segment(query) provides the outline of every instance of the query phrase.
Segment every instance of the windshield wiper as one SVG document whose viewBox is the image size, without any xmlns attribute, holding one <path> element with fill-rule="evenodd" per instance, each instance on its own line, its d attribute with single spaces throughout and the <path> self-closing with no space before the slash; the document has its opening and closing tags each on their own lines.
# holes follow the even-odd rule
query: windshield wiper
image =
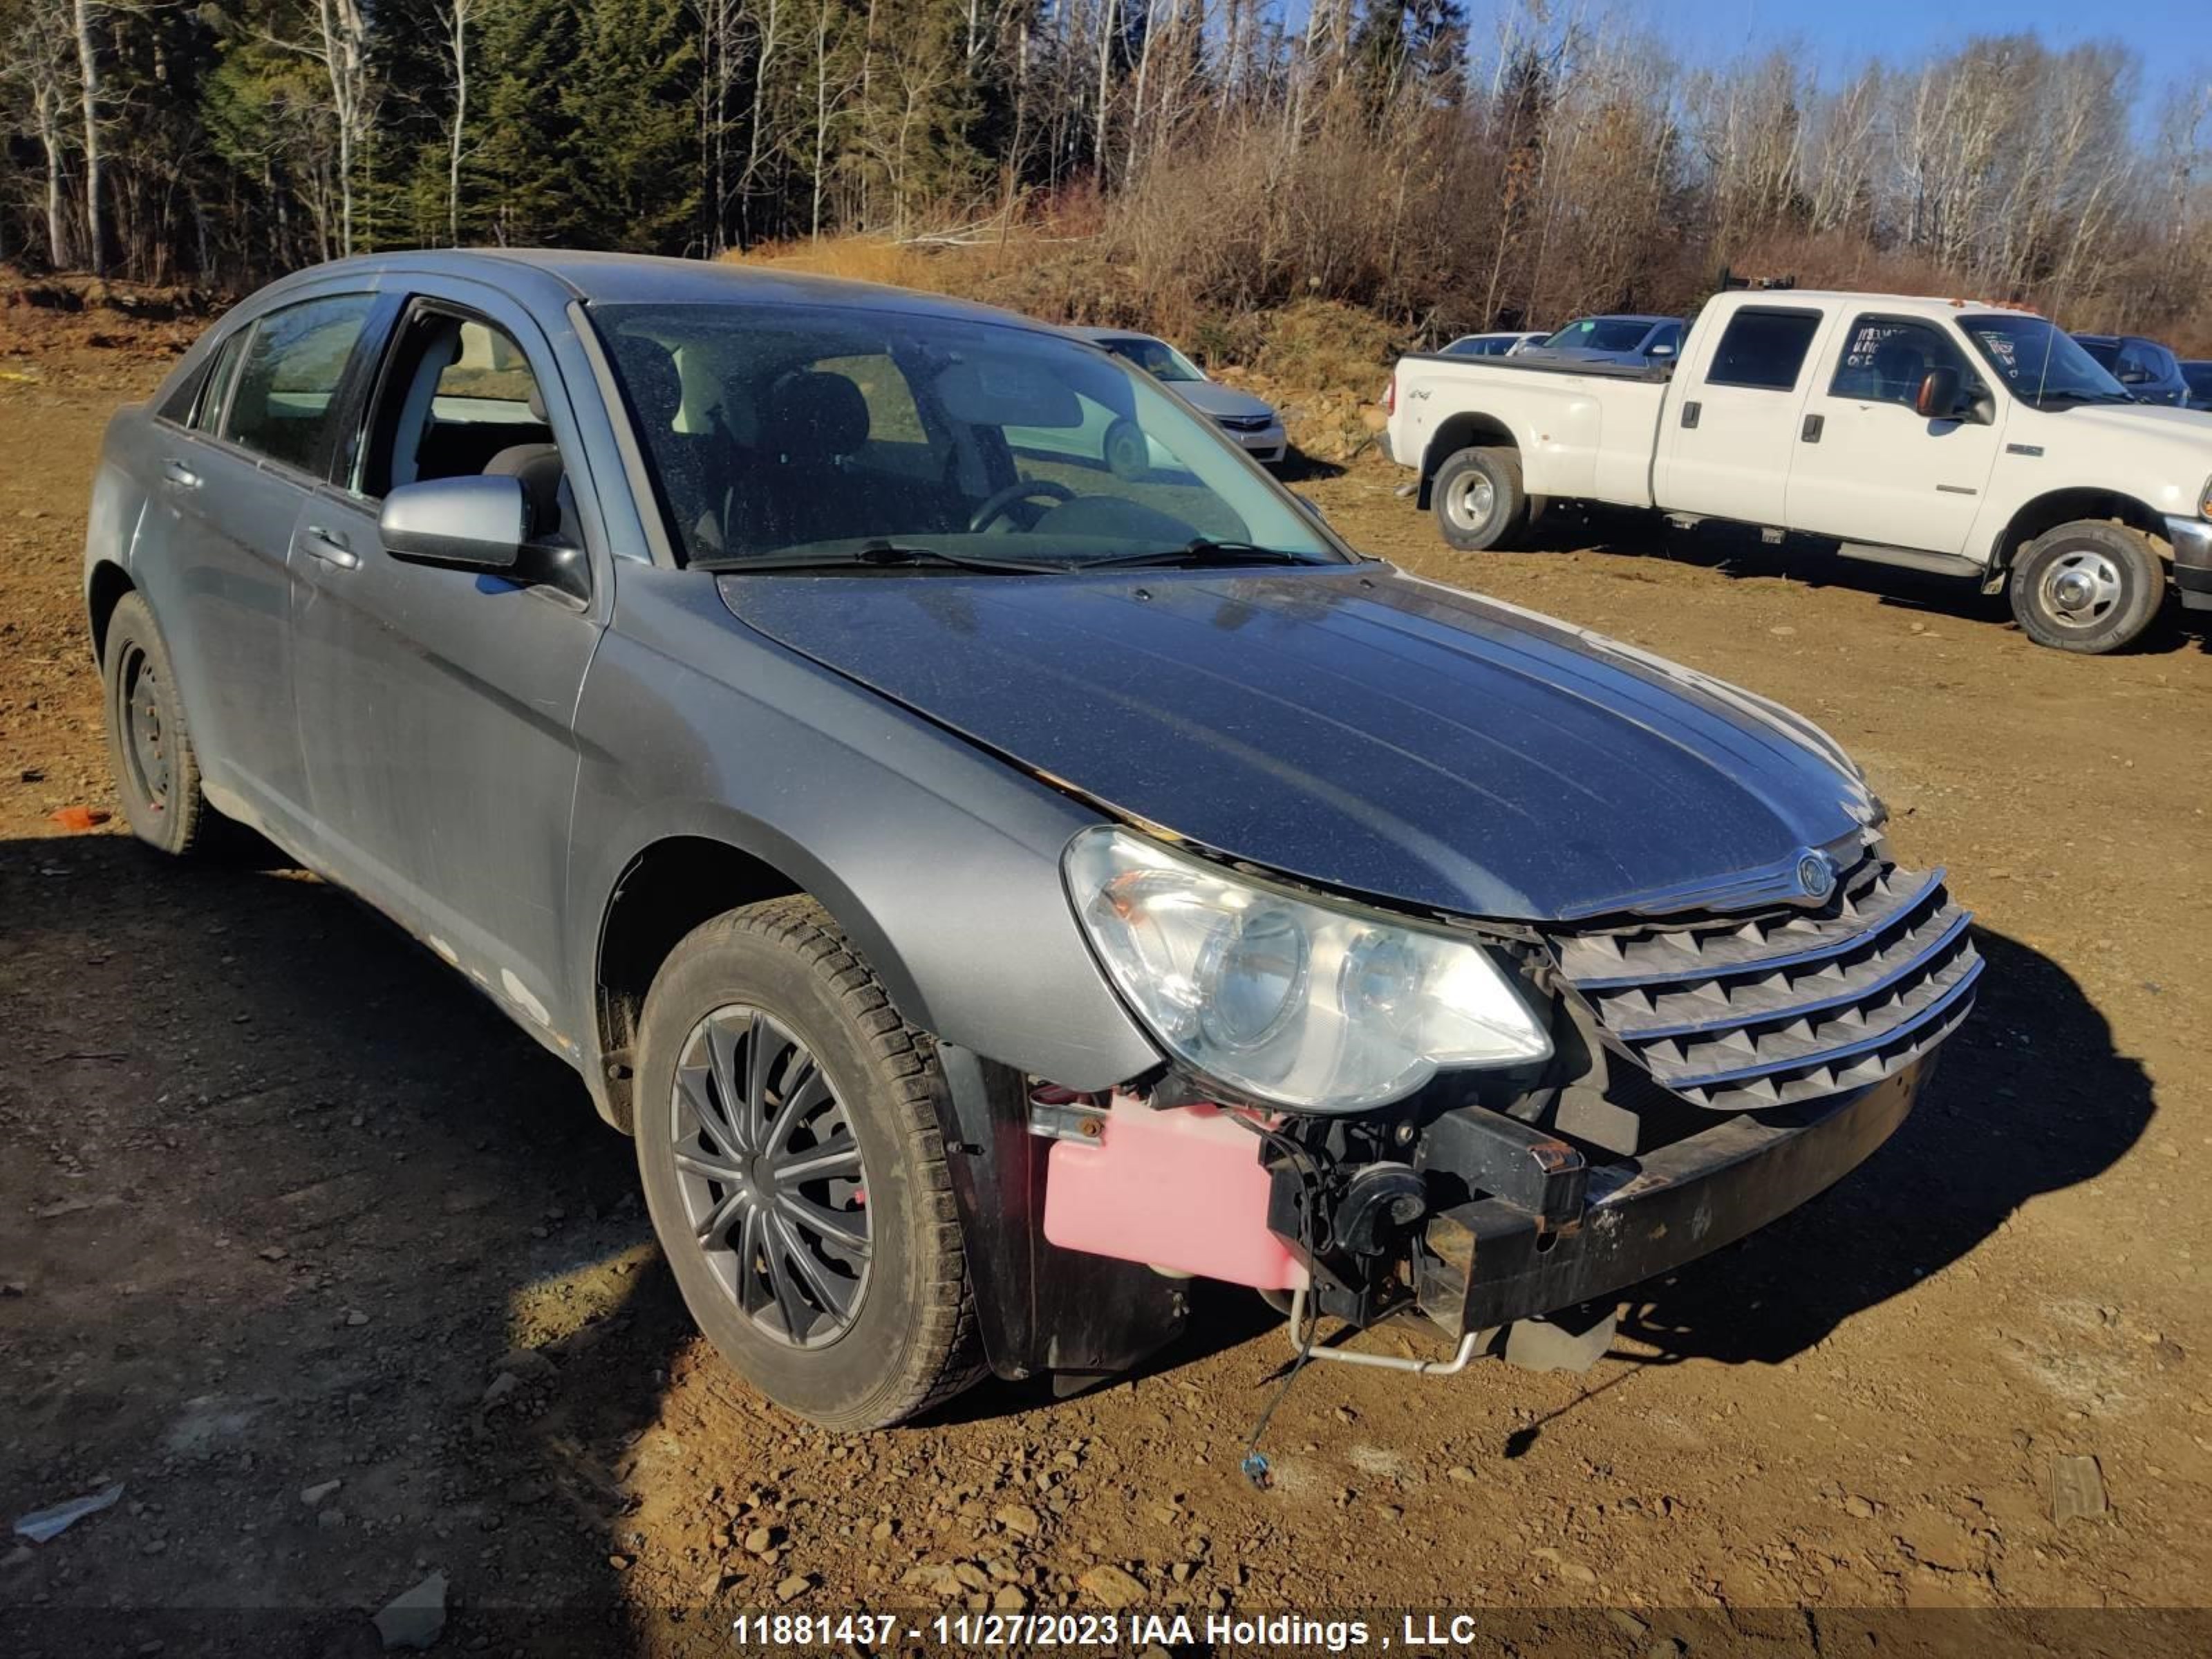
<svg viewBox="0 0 2212 1659">
<path fill-rule="evenodd" d="M 692 567 L 722 574 L 853 568 L 874 568 L 936 567 L 994 573 L 1032 574 L 1064 574 L 1069 567 L 1065 564 L 996 559 L 956 554 L 931 547 L 901 544 L 880 538 L 850 549 L 692 561 Z"/>
<path fill-rule="evenodd" d="M 1212 538 L 1200 537 L 1176 548 L 1084 561 L 1075 568 L 1086 570 L 1109 568 L 1182 565 L 1198 566 L 1302 565 L 1331 562 L 1304 554 L 1243 541 Z"/>
</svg>

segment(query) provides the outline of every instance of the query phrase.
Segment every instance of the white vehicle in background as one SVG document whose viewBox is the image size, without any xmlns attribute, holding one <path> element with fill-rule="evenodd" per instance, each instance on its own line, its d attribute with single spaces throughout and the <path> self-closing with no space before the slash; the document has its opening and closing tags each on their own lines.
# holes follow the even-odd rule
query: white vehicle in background
<svg viewBox="0 0 2212 1659">
<path fill-rule="evenodd" d="M 1726 292 L 1708 301 L 1669 368 L 1514 356 L 1488 361 L 1421 353 L 1401 360 L 1386 397 L 1388 453 L 1419 474 L 1419 494 L 1450 545 L 1469 550 L 1510 546 L 1548 501 L 1571 501 L 1656 509 L 1679 522 L 1737 521 L 1784 544 L 1793 533 L 1825 539 L 1847 556 L 1978 580 L 1987 592 L 2008 588 L 2021 628 L 2040 644 L 2085 653 L 2110 653 L 2136 639 L 2160 609 L 2169 562 L 2185 606 L 2212 611 L 2212 416 L 2139 403 L 2063 331 L 2026 310 L 1972 302 L 1856 293 Z"/>
<path fill-rule="evenodd" d="M 1515 355 L 1529 346 L 1541 342 L 1547 337 L 1543 331 L 1518 332 L 1489 332 L 1464 335 L 1453 340 L 1440 349 L 1440 355 L 1455 356 L 1492 357 Z"/>
</svg>

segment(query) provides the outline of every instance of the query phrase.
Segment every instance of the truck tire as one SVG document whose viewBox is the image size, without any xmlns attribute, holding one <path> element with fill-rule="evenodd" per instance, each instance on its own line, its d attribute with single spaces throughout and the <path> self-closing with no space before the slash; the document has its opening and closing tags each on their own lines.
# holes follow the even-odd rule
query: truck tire
<svg viewBox="0 0 2212 1659">
<path fill-rule="evenodd" d="M 1510 447 L 1484 447 L 1462 449 L 1447 459 L 1437 471 L 1431 483 L 1431 504 L 1443 538 L 1455 549 L 1469 551 L 1509 549 L 1522 537 L 1530 520 L 1530 502 L 1523 486 L 1519 452 Z"/>
<path fill-rule="evenodd" d="M 105 637 L 102 665 L 104 715 L 109 758 L 125 822 L 137 838 L 172 856 L 185 856 L 197 850 L 212 811 L 204 798 L 197 758 L 185 721 L 173 663 L 150 610 L 136 592 L 123 595 L 109 618 Z"/>
<path fill-rule="evenodd" d="M 794 896 L 733 909 L 698 927 L 676 946 L 652 983 L 641 1020 L 635 1139 L 646 1204 L 690 1312 L 723 1358 L 773 1401 L 838 1431 L 881 1428 L 925 1411 L 969 1386 L 983 1370 L 969 1275 L 939 1122 L 945 1084 L 930 1037 L 906 1024 L 871 971 L 815 901 Z"/>
<path fill-rule="evenodd" d="M 2081 520 L 2059 526 L 2033 541 L 2014 563 L 2009 580 L 2013 614 L 2025 634 L 2041 646 L 2098 655 L 2119 650 L 2135 640 L 2157 615 L 2166 586 L 2161 563 L 2146 536 L 2130 527 L 2112 521 Z"/>
</svg>

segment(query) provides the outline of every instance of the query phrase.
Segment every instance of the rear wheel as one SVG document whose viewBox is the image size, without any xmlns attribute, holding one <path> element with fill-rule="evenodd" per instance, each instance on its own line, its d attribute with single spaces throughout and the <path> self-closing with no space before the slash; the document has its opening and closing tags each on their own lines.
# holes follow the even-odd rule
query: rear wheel
<svg viewBox="0 0 2212 1659">
<path fill-rule="evenodd" d="M 2099 654 L 2119 650 L 2137 638 L 2157 614 L 2166 587 L 2163 567 L 2146 537 L 2124 525 L 2106 521 L 2077 521 L 2060 526 L 2033 541 L 2014 564 L 2009 579 L 2013 612 L 2023 631 L 2039 644 L 2082 653 Z"/>
<path fill-rule="evenodd" d="M 1450 455 L 1437 470 L 1431 484 L 1432 507 L 1443 538 L 1451 546 L 1462 551 L 1509 548 L 1524 534 L 1530 518 L 1530 502 L 1523 487 L 1519 453 L 1507 447 L 1470 447 Z"/>
<path fill-rule="evenodd" d="M 110 763 L 126 822 L 137 838 L 173 856 L 190 854 L 198 845 L 210 811 L 201 790 L 199 769 L 178 694 L 173 666 L 149 606 L 137 592 L 130 592 L 118 600 L 107 623 L 103 653 L 104 712 Z"/>
<path fill-rule="evenodd" d="M 921 1412 L 966 1388 L 981 1371 L 966 1262 L 937 1114 L 945 1086 L 929 1038 L 904 1024 L 879 985 L 818 904 L 794 896 L 744 908 L 705 923 L 679 944 L 655 979 L 643 1009 L 635 1133 L 645 1199 L 676 1279 L 694 1318 L 726 1360 L 778 1404 L 828 1427 L 849 1431 L 885 1426 Z"/>
</svg>

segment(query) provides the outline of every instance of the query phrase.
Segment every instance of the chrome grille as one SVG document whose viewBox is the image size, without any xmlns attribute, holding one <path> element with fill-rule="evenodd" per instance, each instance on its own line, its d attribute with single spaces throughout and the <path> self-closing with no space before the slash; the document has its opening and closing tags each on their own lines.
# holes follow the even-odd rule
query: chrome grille
<svg viewBox="0 0 2212 1659">
<path fill-rule="evenodd" d="M 1269 416 L 1218 416 L 1218 423 L 1227 430 L 1243 433 L 1255 433 L 1267 430 L 1273 423 L 1273 417 Z"/>
<path fill-rule="evenodd" d="M 1548 943 L 1563 977 L 1586 1000 L 1604 1034 L 1666 1088 L 1704 1108 L 1741 1111 L 1814 1099 L 1880 1081 L 1934 1048 L 1966 1018 L 1983 963 L 1970 939 L 1970 915 L 1950 899 L 1941 871 L 1918 874 L 1870 855 L 1845 876 L 1830 905 L 1818 911 L 1771 910 L 1753 915 L 1702 915 L 1667 922 L 1553 936 Z"/>
</svg>

